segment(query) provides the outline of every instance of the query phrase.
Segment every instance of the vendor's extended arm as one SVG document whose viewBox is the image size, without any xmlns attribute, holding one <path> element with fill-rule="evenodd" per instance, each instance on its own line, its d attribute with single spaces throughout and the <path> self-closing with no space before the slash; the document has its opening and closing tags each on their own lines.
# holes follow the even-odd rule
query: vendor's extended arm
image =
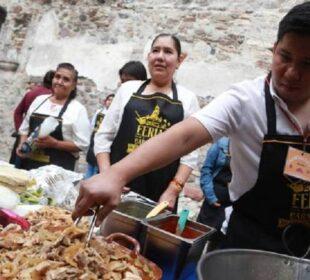
<svg viewBox="0 0 310 280">
<path fill-rule="evenodd" d="M 84 215 L 88 209 L 98 204 L 102 206 L 96 224 L 99 225 L 107 214 L 119 203 L 122 187 L 135 178 L 141 175 L 164 166 L 206 143 L 212 140 L 211 136 L 202 124 L 194 118 L 189 118 L 175 125 L 165 132 L 151 139 L 143 144 L 133 152 L 122 160 L 117 163 L 103 173 L 95 176 L 81 184 L 80 193 L 76 203 L 76 207 L 73 213 L 73 218 Z"/>
</svg>

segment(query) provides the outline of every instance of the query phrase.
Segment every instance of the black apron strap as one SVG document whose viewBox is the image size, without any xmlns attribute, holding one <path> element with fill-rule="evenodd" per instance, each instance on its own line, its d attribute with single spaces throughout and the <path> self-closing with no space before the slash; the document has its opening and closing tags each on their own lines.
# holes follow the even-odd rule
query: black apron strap
<svg viewBox="0 0 310 280">
<path fill-rule="evenodd" d="M 63 117 L 62 116 L 65 112 L 68 106 L 72 99 L 69 97 L 66 101 L 61 110 L 60 111 L 59 115 L 58 116 L 59 119 Z"/>
<path fill-rule="evenodd" d="M 136 93 L 136 95 L 141 95 L 143 91 L 144 91 L 146 87 L 150 82 L 152 80 L 149 79 L 144 82 L 142 84 L 139 88 Z"/>
<path fill-rule="evenodd" d="M 266 78 L 265 81 L 265 99 L 266 107 L 267 121 L 268 135 L 276 135 L 276 114 L 274 101 L 272 97 L 270 92 L 270 88 L 271 72 L 270 72 Z"/>
<path fill-rule="evenodd" d="M 143 91 L 144 91 L 146 87 L 150 82 L 151 80 L 149 79 L 147 80 L 143 83 L 142 84 L 139 88 L 136 93 L 136 95 L 141 95 Z M 171 85 L 173 96 L 173 100 L 178 101 L 178 95 L 176 85 L 174 81 L 172 81 L 172 85 Z"/>
<path fill-rule="evenodd" d="M 178 99 L 178 95 L 176 85 L 174 81 L 172 81 L 172 88 L 173 96 L 173 100 L 177 101 Z"/>
</svg>

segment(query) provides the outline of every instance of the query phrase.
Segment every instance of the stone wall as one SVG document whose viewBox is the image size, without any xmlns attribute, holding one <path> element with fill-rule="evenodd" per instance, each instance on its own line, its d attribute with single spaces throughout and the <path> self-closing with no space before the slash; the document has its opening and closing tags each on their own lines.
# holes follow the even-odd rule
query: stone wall
<svg viewBox="0 0 310 280">
<path fill-rule="evenodd" d="M 152 39 L 154 35 L 163 32 L 175 33 L 179 36 L 188 55 L 184 63 L 176 75 L 176 80 L 185 85 L 204 99 L 218 95 L 232 83 L 247 78 L 252 78 L 268 71 L 271 55 L 271 48 L 275 39 L 278 21 L 287 10 L 294 5 L 304 1 L 258 0 L 169 0 L 11 0 L 0 0 L 0 6 L 6 7 L 8 15 L 0 31 L 0 132 L 2 136 L 0 140 L 0 158 L 7 159 L 12 142 L 10 135 L 13 131 L 12 118 L 13 109 L 24 93 L 26 84 L 30 76 L 41 77 L 47 71 L 54 68 L 60 62 L 67 61 L 73 63 L 83 77 L 79 84 L 80 98 L 87 107 L 90 114 L 96 109 L 99 98 L 116 89 L 118 80 L 117 70 L 129 59 L 138 59 L 144 62 Z"/>
</svg>

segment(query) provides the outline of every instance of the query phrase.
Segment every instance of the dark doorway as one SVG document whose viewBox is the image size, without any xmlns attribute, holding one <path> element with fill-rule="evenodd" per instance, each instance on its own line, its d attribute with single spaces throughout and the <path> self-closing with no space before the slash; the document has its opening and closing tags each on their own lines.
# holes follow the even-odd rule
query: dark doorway
<svg viewBox="0 0 310 280">
<path fill-rule="evenodd" d="M 7 12 L 5 8 L 1 6 L 0 7 L 0 30 L 1 28 L 1 27 L 5 20 L 7 15 Z"/>
</svg>

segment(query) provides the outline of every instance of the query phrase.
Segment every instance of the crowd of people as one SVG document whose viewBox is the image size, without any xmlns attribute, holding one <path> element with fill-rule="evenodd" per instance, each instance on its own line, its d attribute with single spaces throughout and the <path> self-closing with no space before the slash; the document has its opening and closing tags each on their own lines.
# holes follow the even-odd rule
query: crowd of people
<svg viewBox="0 0 310 280">
<path fill-rule="evenodd" d="M 85 107 L 75 99 L 78 73 L 74 66 L 68 63 L 59 64 L 53 76 L 50 88 L 46 86 L 19 116 L 23 118 L 22 124 L 15 124 L 19 139 L 16 152 L 21 168 L 29 169 L 48 164 L 56 164 L 73 171 L 80 152 L 88 150 L 87 155 L 88 168 L 86 178 L 82 183 L 73 218 L 86 214 L 89 208 L 101 205 L 97 221 L 98 226 L 107 214 L 118 205 L 124 186 L 155 201 L 168 201 L 171 209 L 176 210 L 178 197 L 192 171 L 196 167 L 198 156 L 196 149 L 204 144 L 213 142 L 201 172 L 201 185 L 205 198 L 198 220 L 223 232 L 219 237 L 218 248 L 237 248 L 258 249 L 287 254 L 289 248 L 295 255 L 304 256 L 310 245 L 310 177 L 285 172 L 286 166 L 290 164 L 289 154 L 293 150 L 301 162 L 304 155 L 309 156 L 310 146 L 310 1 L 292 8 L 283 18 L 279 25 L 277 38 L 274 44 L 271 70 L 267 75 L 236 84 L 199 111 L 197 95 L 174 81 L 174 74 L 186 57 L 182 51 L 180 41 L 175 35 L 159 34 L 154 39 L 147 57 L 149 80 L 143 65 L 139 62 L 128 62 L 119 71 L 120 85 L 116 93 L 106 97 L 90 124 Z M 50 135 L 36 139 L 36 149 L 26 155 L 21 152 L 21 146 L 28 136 L 48 116 L 54 116 L 60 123 Z M 230 210 L 229 214 L 225 213 L 228 206 Z M 309 164 L 303 171 L 309 170 Z M 228 227 L 222 227 L 223 221 Z"/>
</svg>

